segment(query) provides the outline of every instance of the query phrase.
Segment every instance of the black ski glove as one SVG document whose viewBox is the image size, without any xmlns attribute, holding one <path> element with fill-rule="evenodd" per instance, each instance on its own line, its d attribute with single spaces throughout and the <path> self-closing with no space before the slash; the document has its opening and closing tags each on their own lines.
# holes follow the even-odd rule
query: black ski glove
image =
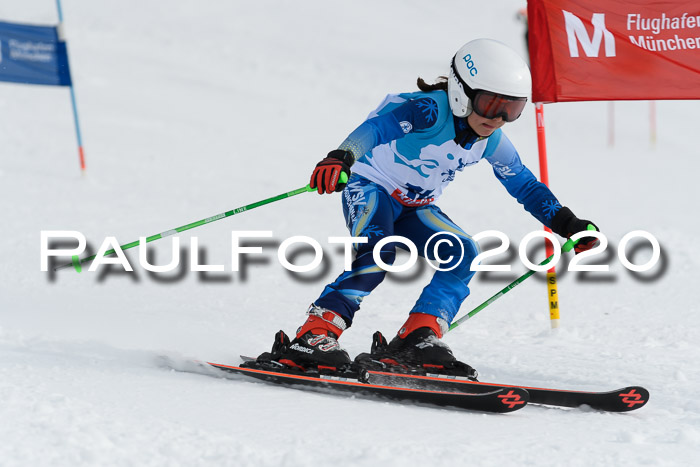
<svg viewBox="0 0 700 467">
<path fill-rule="evenodd" d="M 310 183 L 310 187 L 317 189 L 319 194 L 338 192 L 344 189 L 346 183 L 339 183 L 340 174 L 345 173 L 349 178 L 350 174 L 350 168 L 354 162 L 354 158 L 351 152 L 345 150 L 337 149 L 329 152 L 327 157 L 317 164 L 311 176 Z"/>
<path fill-rule="evenodd" d="M 580 219 L 574 215 L 572 211 L 567 207 L 563 207 L 552 217 L 551 226 L 552 231 L 561 236 L 568 239 L 572 235 L 581 231 L 586 231 L 589 224 L 594 226 L 597 231 L 599 231 L 598 227 L 592 222 L 588 220 Z M 598 239 L 594 237 L 582 237 L 574 247 L 574 250 L 576 254 L 592 249 L 598 243 Z"/>
</svg>

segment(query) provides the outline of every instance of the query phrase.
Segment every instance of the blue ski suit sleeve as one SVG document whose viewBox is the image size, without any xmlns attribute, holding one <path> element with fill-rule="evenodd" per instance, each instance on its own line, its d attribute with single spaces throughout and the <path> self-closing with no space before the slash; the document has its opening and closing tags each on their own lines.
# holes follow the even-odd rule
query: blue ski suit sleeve
<svg viewBox="0 0 700 467">
<path fill-rule="evenodd" d="M 561 207 L 560 203 L 547 186 L 537 180 L 530 170 L 523 165 L 517 152 L 511 141 L 498 129 L 489 138 L 483 157 L 492 165 L 494 173 L 510 195 L 514 197 L 530 213 L 545 226 L 551 227 L 551 219 Z"/>
<path fill-rule="evenodd" d="M 342 142 L 338 149 L 351 151 L 356 160 L 377 146 L 402 138 L 410 132 L 429 128 L 437 122 L 437 103 L 428 97 L 418 99 L 409 100 L 392 109 L 372 118 L 367 119 Z"/>
</svg>

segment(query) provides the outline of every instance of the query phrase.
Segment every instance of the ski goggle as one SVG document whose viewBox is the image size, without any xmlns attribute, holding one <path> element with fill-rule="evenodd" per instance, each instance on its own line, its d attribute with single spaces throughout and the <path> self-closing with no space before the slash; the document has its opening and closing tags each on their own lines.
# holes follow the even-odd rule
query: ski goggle
<svg viewBox="0 0 700 467">
<path fill-rule="evenodd" d="M 455 65 L 456 55 L 451 62 L 451 70 L 453 74 L 462 87 L 463 91 L 471 101 L 473 110 L 480 116 L 489 119 L 500 117 L 507 122 L 513 122 L 521 115 L 527 101 L 527 97 L 514 97 L 478 89 L 472 89 L 461 77 L 457 71 Z"/>
<path fill-rule="evenodd" d="M 505 122 L 513 122 L 520 116 L 525 107 L 527 100 L 525 97 L 513 97 L 482 90 L 475 90 L 472 100 L 472 107 L 474 112 L 480 116 L 489 119 L 493 119 L 501 116 Z"/>
</svg>

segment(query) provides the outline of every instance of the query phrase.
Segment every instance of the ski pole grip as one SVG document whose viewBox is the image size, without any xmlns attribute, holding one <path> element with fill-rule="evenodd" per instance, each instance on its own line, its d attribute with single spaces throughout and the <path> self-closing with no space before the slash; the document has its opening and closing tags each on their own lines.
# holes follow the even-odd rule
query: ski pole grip
<svg viewBox="0 0 700 467">
<path fill-rule="evenodd" d="M 344 184 L 342 183 L 347 183 L 348 179 L 348 175 L 344 172 L 341 172 L 338 182 L 339 183 Z M 310 184 L 307 184 L 306 189 L 307 192 L 316 191 L 316 189 L 310 187 Z"/>
<path fill-rule="evenodd" d="M 574 241 L 570 239 L 568 239 L 564 244 L 562 247 L 562 251 L 567 252 L 571 251 L 574 247 L 579 241 L 578 239 Z M 592 224 L 588 224 L 587 229 L 589 231 L 596 231 L 596 227 Z"/>
</svg>

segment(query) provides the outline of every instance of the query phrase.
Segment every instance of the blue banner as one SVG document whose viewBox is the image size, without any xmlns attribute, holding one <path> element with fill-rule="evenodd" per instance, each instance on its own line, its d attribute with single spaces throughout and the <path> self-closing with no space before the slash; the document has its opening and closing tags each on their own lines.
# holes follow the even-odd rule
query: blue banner
<svg viewBox="0 0 700 467">
<path fill-rule="evenodd" d="M 71 80 L 66 45 L 64 41 L 59 40 L 57 28 L 52 26 L 39 26 L 0 22 L 0 81 L 5 81 L 28 84 L 71 86 Z"/>
</svg>

